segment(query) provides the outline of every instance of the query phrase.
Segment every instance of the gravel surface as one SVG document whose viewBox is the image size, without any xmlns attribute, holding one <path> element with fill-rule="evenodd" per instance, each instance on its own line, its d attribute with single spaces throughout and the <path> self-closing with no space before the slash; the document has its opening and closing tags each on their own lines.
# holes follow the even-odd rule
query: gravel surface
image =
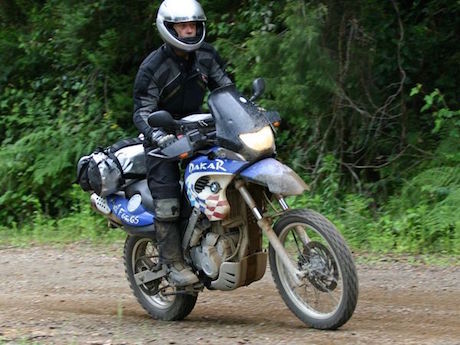
<svg viewBox="0 0 460 345">
<path fill-rule="evenodd" d="M 305 326 L 286 307 L 277 292 L 268 269 L 262 280 L 231 292 L 205 291 L 200 294 L 194 310 L 183 322 L 165 322 L 152 320 L 135 300 L 125 279 L 122 258 L 122 244 L 101 247 L 81 243 L 58 248 L 41 246 L 28 248 L 4 248 L 0 250 L 0 344 L 258 344 L 460 344 L 460 266 L 442 267 L 410 264 L 393 260 L 375 263 L 358 265 L 360 284 L 360 294 L 357 308 L 351 320 L 338 331 L 318 331 Z"/>
</svg>

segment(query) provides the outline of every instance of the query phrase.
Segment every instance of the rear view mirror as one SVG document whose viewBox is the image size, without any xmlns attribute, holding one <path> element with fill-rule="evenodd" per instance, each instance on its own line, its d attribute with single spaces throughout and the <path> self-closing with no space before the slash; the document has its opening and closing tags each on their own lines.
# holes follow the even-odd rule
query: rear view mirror
<svg viewBox="0 0 460 345">
<path fill-rule="evenodd" d="M 264 93 L 265 89 L 265 82 L 263 78 L 258 78 L 254 80 L 252 85 L 253 87 L 253 95 L 250 99 L 250 101 L 253 101 L 257 99 Z"/>
<path fill-rule="evenodd" d="M 176 121 L 173 118 L 170 113 L 164 110 L 160 110 L 160 111 L 153 112 L 148 118 L 148 124 L 152 127 L 169 128 L 173 128 L 177 127 Z"/>
</svg>

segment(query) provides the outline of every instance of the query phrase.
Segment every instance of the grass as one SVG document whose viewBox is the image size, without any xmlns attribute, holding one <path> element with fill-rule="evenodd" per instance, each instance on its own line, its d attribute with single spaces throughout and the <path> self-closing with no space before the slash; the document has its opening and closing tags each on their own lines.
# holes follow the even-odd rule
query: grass
<svg viewBox="0 0 460 345">
<path fill-rule="evenodd" d="M 420 254 L 408 253 L 398 253 L 362 251 L 358 250 L 353 252 L 354 259 L 357 264 L 378 264 L 384 262 L 394 262 L 405 263 L 416 266 L 424 266 L 424 265 L 445 267 L 460 266 L 460 255 L 454 255 L 443 253 Z"/>
<path fill-rule="evenodd" d="M 84 211 L 86 212 L 76 213 L 58 220 L 44 217 L 41 215 L 36 215 L 31 223 L 25 224 L 21 226 L 13 225 L 12 227 L 0 226 L 0 246 L 4 247 L 7 246 L 21 247 L 33 245 L 56 244 L 65 244 L 83 241 L 88 241 L 92 243 L 111 243 L 125 239 L 126 233 L 120 229 L 109 229 L 105 220 L 102 216 Z"/>
<path fill-rule="evenodd" d="M 44 344 L 41 342 L 32 340 L 26 337 L 21 337 L 23 338 L 17 339 L 11 340 L 11 339 L 0 337 L 0 345 L 9 344 L 26 345 L 37 345 Z"/>
<path fill-rule="evenodd" d="M 80 242 L 95 244 L 106 244 L 120 242 L 126 238 L 126 233 L 120 229 L 109 229 L 105 218 L 95 213 L 88 206 L 73 213 L 66 217 L 59 219 L 48 218 L 40 214 L 35 214 L 32 221 L 21 226 L 14 224 L 10 227 L 0 226 L 0 247 L 25 247 L 35 245 L 63 245 Z M 358 263 L 375 263 L 380 261 L 391 260 L 406 262 L 412 264 L 423 264 L 447 266 L 460 264 L 460 254 L 441 250 L 423 253 L 412 248 L 408 250 L 394 245 L 397 239 L 387 233 L 374 233 L 373 229 L 364 229 L 355 221 L 351 222 L 347 219 L 331 219 L 339 228 L 353 252 Z M 264 235 L 263 242 L 264 248 L 268 248 L 268 241 Z"/>
</svg>

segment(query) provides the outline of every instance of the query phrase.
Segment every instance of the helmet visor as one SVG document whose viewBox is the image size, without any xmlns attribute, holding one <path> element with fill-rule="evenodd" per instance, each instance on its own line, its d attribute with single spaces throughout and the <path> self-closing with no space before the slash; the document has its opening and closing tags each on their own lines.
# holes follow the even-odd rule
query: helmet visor
<svg viewBox="0 0 460 345">
<path fill-rule="evenodd" d="M 173 37 L 174 37 L 178 40 L 186 44 L 195 44 L 199 42 L 202 40 L 205 28 L 205 23 L 202 21 L 186 21 L 189 22 L 195 22 L 196 24 L 196 32 L 195 36 L 189 37 L 180 37 L 176 30 L 175 31 L 174 26 L 175 24 L 184 23 L 182 22 L 171 22 L 165 21 L 164 24 L 167 29 Z"/>
</svg>

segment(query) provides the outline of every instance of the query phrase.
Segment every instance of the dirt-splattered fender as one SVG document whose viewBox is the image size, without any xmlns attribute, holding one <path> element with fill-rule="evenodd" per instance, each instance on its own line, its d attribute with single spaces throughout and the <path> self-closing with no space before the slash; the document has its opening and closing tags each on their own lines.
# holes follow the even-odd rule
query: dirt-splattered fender
<svg viewBox="0 0 460 345">
<path fill-rule="evenodd" d="M 299 195 L 309 188 L 307 184 L 289 167 L 272 158 L 268 158 L 257 162 L 240 172 L 240 175 L 251 182 L 267 186 L 270 192 L 276 194 L 280 194 L 284 196 Z"/>
</svg>

